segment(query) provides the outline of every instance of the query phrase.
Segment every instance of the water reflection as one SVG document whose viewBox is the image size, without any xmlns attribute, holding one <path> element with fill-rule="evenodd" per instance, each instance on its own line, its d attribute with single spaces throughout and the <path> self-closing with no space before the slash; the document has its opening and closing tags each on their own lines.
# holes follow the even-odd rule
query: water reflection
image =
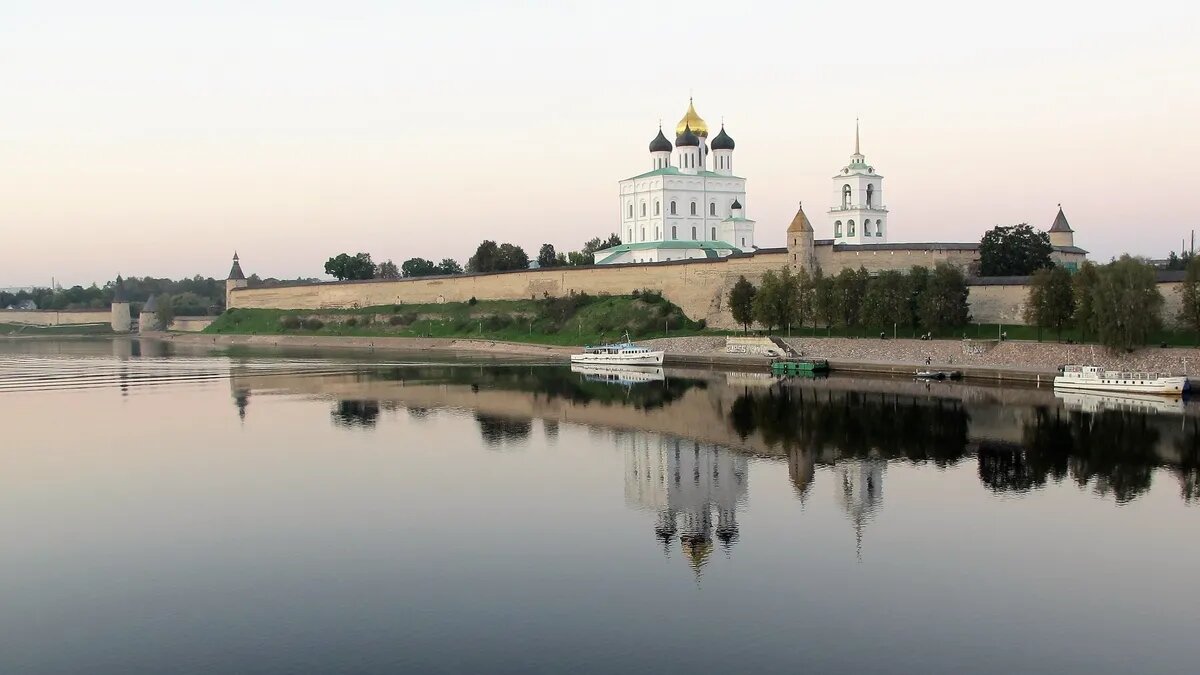
<svg viewBox="0 0 1200 675">
<path fill-rule="evenodd" d="M 928 463 L 943 468 L 974 460 L 980 484 L 994 493 L 1020 495 L 1066 480 L 1122 505 L 1150 491 L 1156 469 L 1167 469 L 1178 477 L 1181 497 L 1190 504 L 1200 498 L 1200 417 L 1179 402 L 1101 400 L 1058 396 L 1046 391 L 992 389 L 957 385 L 931 389 L 895 380 L 830 380 L 781 382 L 747 375 L 699 374 L 635 382 L 627 377 L 602 382 L 566 368 L 490 365 L 459 368 L 444 366 L 409 366 L 366 370 L 337 377 L 233 377 L 234 401 L 241 417 L 254 386 L 310 388 L 316 395 L 331 387 L 357 394 L 337 400 L 330 415 L 335 425 L 350 429 L 376 426 L 382 406 L 404 407 L 417 420 L 439 407 L 470 410 L 488 447 L 512 447 L 528 440 L 534 418 L 542 420 L 546 438 L 556 439 L 562 422 L 658 434 L 726 452 L 785 459 L 796 496 L 805 500 L 821 467 L 846 468 L 836 478 L 850 488 L 857 528 L 879 509 L 882 476 L 888 462 Z"/>
<path fill-rule="evenodd" d="M 380 402 L 373 400 L 340 400 L 335 403 L 331 413 L 332 422 L 337 426 L 348 428 L 370 428 L 375 426 L 380 414 Z"/>
<path fill-rule="evenodd" d="M 529 437 L 532 427 L 532 419 L 513 419 L 499 416 L 487 415 L 476 411 L 475 418 L 480 428 L 480 433 L 484 441 L 489 447 L 498 448 L 518 444 L 524 441 Z"/>
<path fill-rule="evenodd" d="M 714 536 L 728 552 L 738 537 L 737 511 L 739 504 L 745 501 L 748 489 L 748 463 L 746 457 L 728 448 L 654 434 L 631 433 L 618 436 L 617 444 L 622 447 L 625 459 L 625 496 L 627 504 L 656 511 L 655 535 L 662 544 L 665 555 L 669 554 L 674 537 L 678 534 L 680 548 L 698 578 L 712 551 Z"/>
</svg>

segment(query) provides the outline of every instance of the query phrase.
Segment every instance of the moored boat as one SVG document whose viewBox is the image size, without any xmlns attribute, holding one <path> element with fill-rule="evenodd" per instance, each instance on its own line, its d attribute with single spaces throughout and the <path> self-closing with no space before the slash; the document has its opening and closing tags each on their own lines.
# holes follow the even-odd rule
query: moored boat
<svg viewBox="0 0 1200 675">
<path fill-rule="evenodd" d="M 1168 395 L 1180 395 L 1191 389 L 1187 376 L 1174 376 L 1153 372 L 1107 370 L 1095 365 L 1067 365 L 1061 367 L 1054 381 L 1054 388 L 1087 391 L 1103 391 Z"/>
<path fill-rule="evenodd" d="M 664 357 L 664 352 L 660 350 L 653 350 L 633 343 L 626 332 L 624 343 L 619 343 L 590 346 L 585 346 L 583 354 L 573 354 L 570 359 L 572 363 L 585 364 L 610 365 L 649 366 L 662 365 Z"/>
<path fill-rule="evenodd" d="M 779 358 L 771 361 L 770 366 L 773 373 L 782 374 L 815 373 L 828 371 L 829 367 L 828 361 L 823 359 L 795 358 Z"/>
</svg>

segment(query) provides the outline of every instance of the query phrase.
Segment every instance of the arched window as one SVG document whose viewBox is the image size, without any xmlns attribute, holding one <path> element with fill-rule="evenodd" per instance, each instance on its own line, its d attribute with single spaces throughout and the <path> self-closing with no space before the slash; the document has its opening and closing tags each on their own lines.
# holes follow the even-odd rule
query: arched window
<svg viewBox="0 0 1200 675">
<path fill-rule="evenodd" d="M 646 204 L 644 201 L 640 203 L 641 209 L 641 216 L 644 217 L 646 216 Z"/>
<path fill-rule="evenodd" d="M 660 202 L 656 200 L 654 206 L 654 215 L 659 217 L 660 213 Z"/>
<path fill-rule="evenodd" d="M 633 205 L 631 202 L 628 207 L 628 219 L 632 219 L 633 217 Z"/>
<path fill-rule="evenodd" d="M 697 202 L 693 201 L 690 206 L 690 213 L 693 217 L 697 215 Z"/>
<path fill-rule="evenodd" d="M 876 220 L 876 235 L 882 237 L 883 235 L 882 220 Z"/>
<path fill-rule="evenodd" d="M 873 184 L 868 184 L 866 191 L 866 204 L 868 208 L 871 208 L 873 203 Z"/>
<path fill-rule="evenodd" d="M 626 241 L 632 242 L 634 240 L 633 235 L 633 229 L 631 228 L 628 233 L 628 237 Z"/>
<path fill-rule="evenodd" d="M 716 203 L 714 202 L 710 202 L 710 207 L 709 211 L 711 216 L 715 216 L 717 215 L 716 210 Z"/>
<path fill-rule="evenodd" d="M 677 239 L 677 228 L 676 226 L 672 226 L 671 231 L 673 240 Z"/>
<path fill-rule="evenodd" d="M 746 241 L 744 237 L 741 240 L 741 246 L 744 248 L 746 245 Z"/>
<path fill-rule="evenodd" d="M 852 219 L 847 222 L 847 236 L 851 237 L 855 236 L 855 223 Z"/>
<path fill-rule="evenodd" d="M 659 226 L 658 228 L 656 225 L 655 230 L 655 240 L 659 240 L 661 239 Z"/>
<path fill-rule="evenodd" d="M 697 229 L 694 225 L 691 229 L 691 239 L 696 241 L 697 237 Z"/>
<path fill-rule="evenodd" d="M 711 230 L 711 240 L 715 241 L 717 238 L 716 228 L 714 226 Z"/>
<path fill-rule="evenodd" d="M 835 237 L 842 237 L 842 223 L 840 220 L 835 222 Z"/>
<path fill-rule="evenodd" d="M 847 184 L 843 186 L 842 193 L 842 208 L 845 209 L 849 207 L 851 202 L 852 190 L 850 185 Z"/>
<path fill-rule="evenodd" d="M 642 241 L 645 241 L 646 237 L 645 233 L 645 229 L 646 228 L 642 227 L 640 232 Z"/>
<path fill-rule="evenodd" d="M 672 200 L 670 203 L 670 205 L 669 209 L 670 215 L 676 215 L 677 213 L 676 201 Z"/>
</svg>

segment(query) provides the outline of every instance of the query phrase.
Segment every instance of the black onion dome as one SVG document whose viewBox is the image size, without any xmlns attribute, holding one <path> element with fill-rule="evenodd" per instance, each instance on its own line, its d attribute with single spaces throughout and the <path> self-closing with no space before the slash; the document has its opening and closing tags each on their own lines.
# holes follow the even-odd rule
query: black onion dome
<svg viewBox="0 0 1200 675">
<path fill-rule="evenodd" d="M 735 198 L 734 202 L 731 205 L 731 209 L 737 209 L 739 210 L 743 208 L 739 201 Z"/>
<path fill-rule="evenodd" d="M 658 152 L 668 152 L 672 151 L 673 147 L 670 141 L 665 136 L 660 128 L 656 137 L 649 143 L 649 150 L 651 153 Z"/>
<path fill-rule="evenodd" d="M 677 137 L 676 144 L 677 147 L 698 147 L 700 144 L 699 137 L 697 136 L 691 131 L 690 126 L 684 128 L 684 133 Z"/>
<path fill-rule="evenodd" d="M 735 150 L 735 145 L 734 141 L 725 131 L 723 126 L 716 137 L 711 142 L 711 148 L 714 150 Z"/>
</svg>

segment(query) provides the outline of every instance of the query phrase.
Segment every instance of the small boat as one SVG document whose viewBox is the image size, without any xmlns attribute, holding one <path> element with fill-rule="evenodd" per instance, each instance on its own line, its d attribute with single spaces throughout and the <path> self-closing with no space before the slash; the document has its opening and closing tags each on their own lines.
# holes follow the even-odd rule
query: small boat
<svg viewBox="0 0 1200 675">
<path fill-rule="evenodd" d="M 591 346 L 585 346 L 583 354 L 575 354 L 570 357 L 571 363 L 605 365 L 616 365 L 649 366 L 662 365 L 664 357 L 664 352 L 660 350 L 656 351 L 633 343 L 626 332 L 624 342 L 620 343 Z"/>
<path fill-rule="evenodd" d="M 957 370 L 953 371 L 927 370 L 920 370 L 915 372 L 915 377 L 920 379 L 937 380 L 957 380 L 962 378 L 962 372 Z"/>
<path fill-rule="evenodd" d="M 1191 389 L 1187 376 L 1172 376 L 1154 372 L 1121 371 L 1107 370 L 1095 365 L 1066 365 L 1059 368 L 1059 375 L 1054 378 L 1054 389 L 1062 389 L 1092 391 L 1103 391 L 1167 395 L 1180 395 Z"/>
<path fill-rule="evenodd" d="M 770 366 L 773 373 L 780 374 L 792 374 L 824 372 L 829 370 L 828 360 L 822 359 L 792 358 L 779 358 L 771 361 Z"/>
</svg>

